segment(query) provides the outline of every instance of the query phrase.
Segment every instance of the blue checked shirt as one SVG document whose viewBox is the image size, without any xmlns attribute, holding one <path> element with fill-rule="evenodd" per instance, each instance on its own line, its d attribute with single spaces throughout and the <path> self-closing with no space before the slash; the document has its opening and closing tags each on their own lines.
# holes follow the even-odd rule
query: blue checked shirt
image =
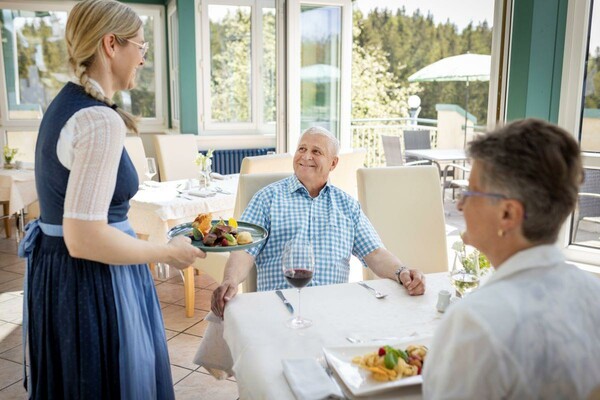
<svg viewBox="0 0 600 400">
<path fill-rule="evenodd" d="M 257 290 L 262 291 L 290 288 L 282 272 L 282 254 L 285 243 L 294 238 L 306 240 L 312 243 L 315 258 L 315 271 L 310 286 L 334 284 L 348 282 L 350 256 L 354 255 L 364 263 L 364 257 L 373 251 L 383 246 L 382 242 L 369 221 L 362 211 L 358 202 L 346 193 L 328 183 L 315 198 L 311 198 L 307 190 L 296 177 L 293 175 L 268 186 L 257 192 L 245 210 L 240 220 L 260 225 L 266 228 L 269 233 L 268 239 L 262 244 L 246 251 L 254 257 L 257 268 Z"/>
</svg>

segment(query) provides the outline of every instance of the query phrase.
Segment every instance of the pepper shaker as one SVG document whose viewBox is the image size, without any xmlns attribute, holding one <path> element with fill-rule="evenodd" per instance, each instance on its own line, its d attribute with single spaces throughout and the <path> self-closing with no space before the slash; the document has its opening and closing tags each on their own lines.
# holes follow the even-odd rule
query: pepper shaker
<svg viewBox="0 0 600 400">
<path fill-rule="evenodd" d="M 439 312 L 443 313 L 449 305 L 450 304 L 450 300 L 451 294 L 446 290 L 441 290 L 438 294 L 438 299 L 436 307 L 438 311 Z"/>
</svg>

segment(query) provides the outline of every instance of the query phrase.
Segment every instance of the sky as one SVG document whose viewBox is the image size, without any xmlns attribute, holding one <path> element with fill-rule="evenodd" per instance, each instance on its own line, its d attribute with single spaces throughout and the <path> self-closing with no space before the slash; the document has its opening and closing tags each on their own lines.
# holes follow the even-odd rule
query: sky
<svg viewBox="0 0 600 400">
<path fill-rule="evenodd" d="M 476 25 L 480 22 L 486 20 L 491 27 L 493 24 L 493 18 L 494 0 L 461 0 L 460 2 L 445 0 L 356 0 L 355 6 L 364 12 L 377 7 L 381 9 L 386 8 L 395 10 L 403 6 L 406 10 L 407 14 L 412 15 L 418 8 L 424 16 L 429 10 L 433 16 L 436 23 L 443 23 L 448 19 L 460 29 L 466 27 L 471 21 Z"/>
</svg>

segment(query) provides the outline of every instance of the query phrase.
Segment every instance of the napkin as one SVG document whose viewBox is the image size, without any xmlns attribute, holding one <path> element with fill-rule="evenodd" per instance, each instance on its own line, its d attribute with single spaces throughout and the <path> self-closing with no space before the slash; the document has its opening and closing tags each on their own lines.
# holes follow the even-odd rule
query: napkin
<svg viewBox="0 0 600 400">
<path fill-rule="evenodd" d="M 216 193 L 204 188 L 200 188 L 202 189 L 196 189 L 190 190 L 186 193 L 189 195 L 200 197 L 212 197 L 216 195 Z"/>
<path fill-rule="evenodd" d="M 210 175 L 211 179 L 220 180 L 225 180 L 230 178 L 221 174 L 214 172 L 210 173 Z"/>
<path fill-rule="evenodd" d="M 146 180 L 148 181 L 144 181 L 143 184 L 148 187 L 160 187 L 162 183 L 150 180 Z"/>
<path fill-rule="evenodd" d="M 233 365 L 232 357 L 228 346 L 223 337 L 223 321 L 211 311 L 204 320 L 209 322 L 199 347 L 193 359 L 194 363 L 204 367 L 211 375 L 220 380 L 225 379 L 233 375 L 232 369 Z"/>
<path fill-rule="evenodd" d="M 284 374 L 287 380 L 289 385 L 297 400 L 339 399 L 343 399 L 344 397 L 339 388 L 328 376 L 321 365 L 314 359 L 309 358 L 305 359 L 292 359 L 282 360 Z"/>
</svg>

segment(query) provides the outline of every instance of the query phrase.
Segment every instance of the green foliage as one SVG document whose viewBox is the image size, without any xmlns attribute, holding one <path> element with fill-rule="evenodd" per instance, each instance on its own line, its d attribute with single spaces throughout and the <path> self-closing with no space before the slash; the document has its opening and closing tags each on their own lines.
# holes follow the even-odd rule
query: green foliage
<svg viewBox="0 0 600 400">
<path fill-rule="evenodd" d="M 467 53 L 491 54 L 492 31 L 486 21 L 476 26 L 470 24 L 461 31 L 449 21 L 435 25 L 432 15 L 422 15 L 419 10 L 408 16 L 404 7 L 395 11 L 374 9 L 366 17 L 359 11 L 354 12 L 354 45 L 376 60 L 381 66 L 385 66 L 392 77 L 382 79 L 389 85 L 398 85 L 406 89 L 407 93 L 397 95 L 392 99 L 405 104 L 407 94 L 418 93 L 422 101 L 420 117 L 434 119 L 438 117 L 434 106 L 439 103 L 456 104 L 464 108 L 466 99 L 466 82 L 437 82 L 414 84 L 408 83 L 407 78 L 420 69 L 436 61 L 449 56 Z M 476 116 L 479 124 L 484 123 L 487 117 L 488 82 L 471 82 L 468 89 L 469 93 L 468 111 Z M 357 87 L 366 87 L 373 84 L 372 77 L 357 76 L 357 79 L 364 79 L 364 83 L 358 83 Z M 355 118 L 354 107 L 360 116 L 364 104 L 357 104 L 353 97 L 353 118 Z M 381 62 L 376 52 L 381 52 L 385 58 L 385 62 Z M 401 110 L 393 114 L 405 116 Z M 385 101 L 387 96 L 382 96 L 380 100 Z M 381 114 L 377 117 L 384 117 L 388 114 Z M 360 92 L 355 96 L 361 96 Z"/>
</svg>

